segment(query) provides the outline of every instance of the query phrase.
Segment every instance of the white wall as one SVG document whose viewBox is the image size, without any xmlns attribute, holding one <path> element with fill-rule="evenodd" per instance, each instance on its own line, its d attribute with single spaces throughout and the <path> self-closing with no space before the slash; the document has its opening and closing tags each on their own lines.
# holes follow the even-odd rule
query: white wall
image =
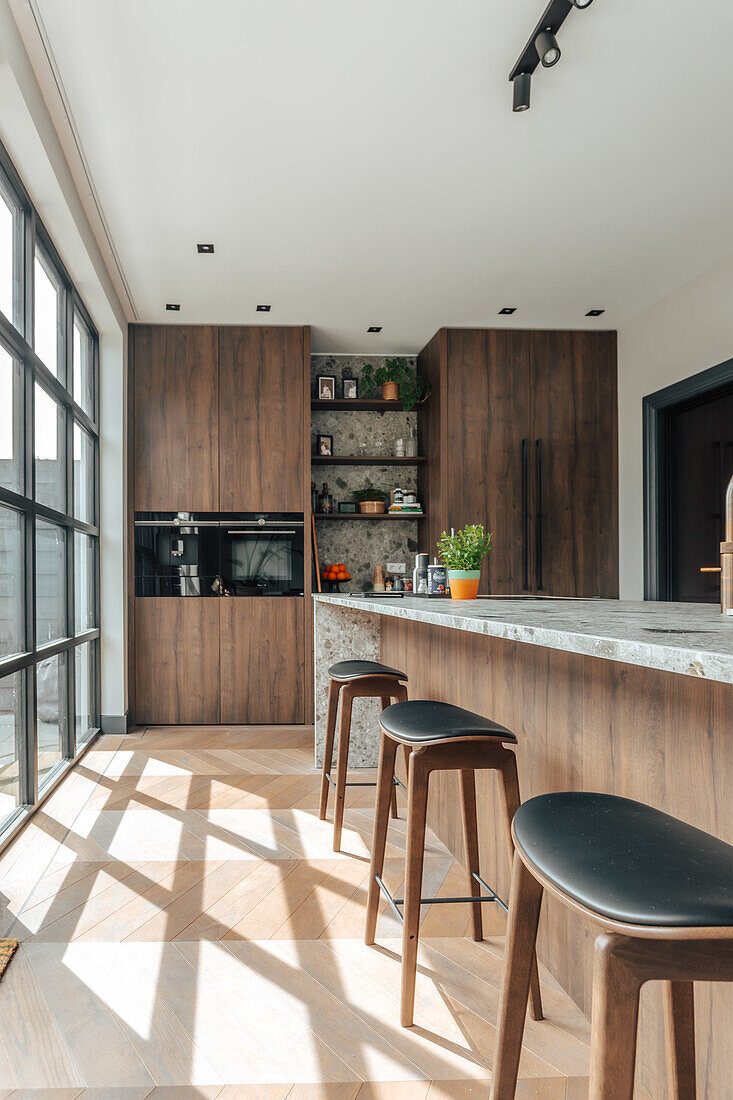
<svg viewBox="0 0 733 1100">
<path fill-rule="evenodd" d="M 622 599 L 643 599 L 642 398 L 647 395 L 733 357 L 733 259 L 718 265 L 678 291 L 637 316 L 619 329 L 619 408 L 620 594 Z"/>
<path fill-rule="evenodd" d="M 0 0 L 0 135 L 100 334 L 101 474 L 101 543 L 102 715 L 122 716 L 127 710 L 126 662 L 125 469 L 126 319 L 78 193 L 61 144 L 32 65 L 7 0 Z"/>
</svg>

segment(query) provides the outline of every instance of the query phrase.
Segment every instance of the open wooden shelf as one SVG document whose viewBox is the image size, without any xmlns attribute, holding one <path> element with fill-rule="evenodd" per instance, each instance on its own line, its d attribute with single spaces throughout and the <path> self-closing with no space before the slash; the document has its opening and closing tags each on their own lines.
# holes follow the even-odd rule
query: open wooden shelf
<svg viewBox="0 0 733 1100">
<path fill-rule="evenodd" d="M 372 465 L 377 466 L 400 465 L 408 466 L 420 464 L 426 461 L 425 456 L 400 457 L 394 456 L 333 456 L 311 455 L 311 464 L 326 465 L 363 466 Z"/>
<path fill-rule="evenodd" d="M 314 519 L 319 520 L 382 520 L 395 521 L 418 520 L 426 519 L 426 513 L 395 514 L 383 513 L 314 513 Z"/>
<path fill-rule="evenodd" d="M 403 405 L 401 401 L 386 400 L 379 398 L 357 399 L 341 399 L 328 400 L 312 399 L 311 410 L 323 410 L 327 409 L 361 411 L 403 411 Z"/>
</svg>

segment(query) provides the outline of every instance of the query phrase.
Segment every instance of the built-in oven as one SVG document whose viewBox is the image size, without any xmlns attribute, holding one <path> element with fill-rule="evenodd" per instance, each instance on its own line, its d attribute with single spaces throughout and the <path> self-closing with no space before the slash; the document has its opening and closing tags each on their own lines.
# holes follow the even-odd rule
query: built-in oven
<svg viewBox="0 0 733 1100">
<path fill-rule="evenodd" d="M 225 596 L 303 596 L 304 589 L 304 513 L 221 513 L 220 518 L 221 560 L 221 594 Z"/>
<path fill-rule="evenodd" d="M 179 512 L 136 512 L 135 517 L 135 596 L 218 596 L 220 592 L 220 526 L 218 513 Z"/>
</svg>

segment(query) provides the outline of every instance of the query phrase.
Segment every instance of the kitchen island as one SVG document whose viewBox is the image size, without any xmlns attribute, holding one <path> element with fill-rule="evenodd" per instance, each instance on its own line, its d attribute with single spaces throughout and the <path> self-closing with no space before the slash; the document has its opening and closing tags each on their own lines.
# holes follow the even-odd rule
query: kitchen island
<svg viewBox="0 0 733 1100">
<path fill-rule="evenodd" d="M 646 802 L 731 842 L 733 831 L 733 619 L 723 619 L 715 606 L 613 601 L 518 599 L 455 601 L 408 597 L 401 599 L 315 596 L 316 748 L 322 744 L 327 666 L 343 657 L 377 658 L 408 673 L 410 697 L 445 700 L 482 713 L 511 728 L 518 735 L 517 755 L 522 797 L 566 789 L 612 792 Z M 540 958 L 571 996 L 589 1013 L 594 930 L 567 909 L 547 899 L 538 944 Z M 733 1073 L 733 986 L 696 986 L 699 1096 L 725 1096 Z M 647 1095 L 666 1096 L 661 988 L 652 984 L 642 991 L 637 1081 Z M 482 873 L 502 898 L 509 896 L 509 870 L 493 776 L 481 775 L 478 780 Z M 430 824 L 458 859 L 462 854 L 461 816 L 455 774 L 433 777 L 429 809 Z M 352 741 L 352 764 L 373 767 L 378 751 L 378 710 L 372 701 L 356 713 Z M 493 930 L 502 931 L 501 911 L 492 906 Z"/>
</svg>

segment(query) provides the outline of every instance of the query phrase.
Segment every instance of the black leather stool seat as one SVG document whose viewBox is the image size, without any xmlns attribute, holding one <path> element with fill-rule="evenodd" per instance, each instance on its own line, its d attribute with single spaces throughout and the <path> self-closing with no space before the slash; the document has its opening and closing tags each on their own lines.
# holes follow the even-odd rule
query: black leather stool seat
<svg viewBox="0 0 733 1100">
<path fill-rule="evenodd" d="M 335 680 L 345 682 L 365 677 L 382 675 L 395 677 L 400 680 L 405 680 L 409 679 L 403 672 L 375 661 L 361 660 L 345 660 L 332 665 L 329 669 L 329 676 Z"/>
<path fill-rule="evenodd" d="M 570 897 L 601 916 L 624 923 L 666 927 L 712 927 L 733 926 L 733 846 L 645 804 L 617 796 L 596 793 L 572 792 L 536 796 L 520 806 L 514 818 L 514 831 L 518 847 L 540 874 Z"/>
<path fill-rule="evenodd" d="M 408 700 L 388 706 L 379 717 L 383 729 L 403 742 L 418 744 L 453 738 L 484 736 L 516 744 L 517 737 L 504 727 L 482 716 L 451 704 L 428 700 Z"/>
</svg>

